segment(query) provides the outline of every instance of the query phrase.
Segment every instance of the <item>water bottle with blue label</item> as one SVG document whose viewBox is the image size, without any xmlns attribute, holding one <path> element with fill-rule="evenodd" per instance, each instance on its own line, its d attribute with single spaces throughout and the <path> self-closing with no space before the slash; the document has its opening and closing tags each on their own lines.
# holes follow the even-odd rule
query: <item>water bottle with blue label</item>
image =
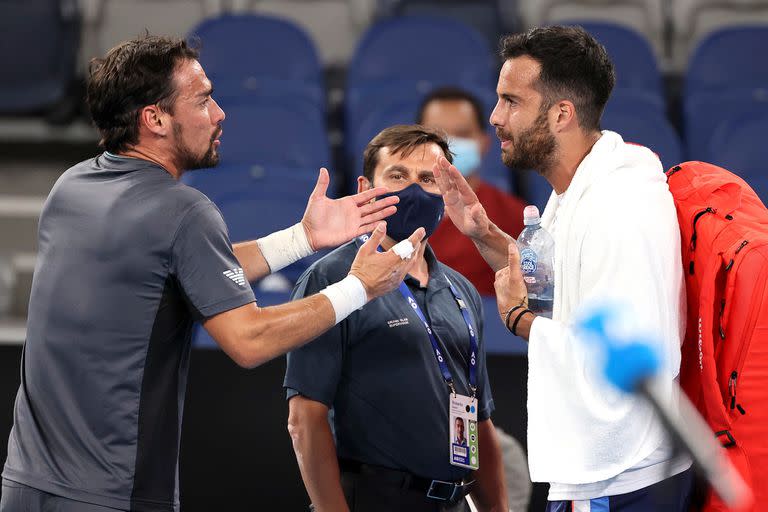
<svg viewBox="0 0 768 512">
<path fill-rule="evenodd" d="M 541 226 L 541 222 L 538 207 L 531 205 L 524 209 L 524 228 L 517 240 L 517 246 L 520 253 L 520 259 L 521 269 L 528 293 L 528 308 L 536 314 L 551 318 L 554 298 L 554 238 Z"/>
</svg>

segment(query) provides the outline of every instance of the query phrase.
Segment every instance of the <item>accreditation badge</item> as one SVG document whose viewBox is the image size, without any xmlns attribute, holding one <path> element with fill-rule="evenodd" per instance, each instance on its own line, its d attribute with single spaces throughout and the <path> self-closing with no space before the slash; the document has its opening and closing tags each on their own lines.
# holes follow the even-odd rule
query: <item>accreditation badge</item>
<svg viewBox="0 0 768 512">
<path fill-rule="evenodd" d="M 476 398 L 451 393 L 449 403 L 450 461 L 452 465 L 475 470 L 479 469 L 479 446 L 477 416 L 478 403 Z"/>
</svg>

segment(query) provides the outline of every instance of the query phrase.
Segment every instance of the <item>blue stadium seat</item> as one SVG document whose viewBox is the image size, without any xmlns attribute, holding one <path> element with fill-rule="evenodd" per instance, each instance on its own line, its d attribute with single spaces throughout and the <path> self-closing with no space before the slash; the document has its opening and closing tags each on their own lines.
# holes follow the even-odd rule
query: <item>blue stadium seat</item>
<svg viewBox="0 0 768 512">
<path fill-rule="evenodd" d="M 524 185 L 524 197 L 528 204 L 537 206 L 542 214 L 553 191 L 552 187 L 545 178 L 535 171 L 530 170 L 517 171 L 523 173 L 521 179 Z"/>
<path fill-rule="evenodd" d="M 626 26 L 608 22 L 590 21 L 573 21 L 566 24 L 581 26 L 605 46 L 615 67 L 616 75 L 616 88 L 643 91 L 657 97 L 663 106 L 665 97 L 660 70 L 650 43 L 645 36 Z"/>
<path fill-rule="evenodd" d="M 498 45 L 499 38 L 504 30 L 498 0 L 475 0 L 471 2 L 464 0 L 396 0 L 389 9 L 389 15 L 406 16 L 422 15 L 451 18 L 466 23 L 485 36 L 492 48 Z"/>
<path fill-rule="evenodd" d="M 307 172 L 303 169 L 276 167 L 222 165 L 216 168 L 186 173 L 182 179 L 185 183 L 196 188 L 208 196 L 219 208 L 228 227 L 230 239 L 234 242 L 252 240 L 285 228 L 299 221 L 303 215 L 310 194 L 314 188 L 317 178 L 317 171 Z M 320 257 L 320 253 L 296 263 L 279 272 L 292 283 L 296 281 L 302 272 L 314 261 Z"/>
<path fill-rule="evenodd" d="M 2 15 L 0 21 L 0 113 L 24 113 L 42 110 L 52 106 L 64 97 L 75 75 L 77 54 L 80 35 L 80 17 L 76 0 L 9 0 L 2 3 Z"/>
<path fill-rule="evenodd" d="M 707 161 L 712 160 L 711 149 L 711 140 L 718 126 L 723 122 L 733 117 L 747 114 L 756 110 L 761 111 L 768 109 L 768 85 L 764 88 L 732 88 L 709 92 L 698 92 L 684 99 L 684 127 L 688 158 Z"/>
<path fill-rule="evenodd" d="M 639 144 L 647 147 L 658 155 L 665 169 L 677 164 L 683 160 L 682 144 L 678 135 L 666 117 L 664 111 L 656 108 L 657 104 L 654 99 L 626 91 L 615 91 L 605 108 L 601 125 L 603 129 L 611 130 L 620 134 L 626 142 Z"/>
<path fill-rule="evenodd" d="M 491 92 L 495 91 L 495 60 L 486 40 L 470 27 L 451 19 L 413 16 L 387 20 L 377 23 L 366 32 L 356 49 L 347 71 L 347 93 L 345 109 L 347 130 L 355 130 L 370 111 L 371 107 L 375 108 L 381 99 L 406 99 L 411 95 L 420 97 L 438 86 L 453 85 L 475 90 L 479 89 Z"/>
<path fill-rule="evenodd" d="M 202 43 L 200 61 L 214 85 L 217 99 L 240 98 L 272 98 L 276 97 L 291 98 L 297 96 L 316 105 L 321 111 L 325 110 L 325 97 L 322 67 L 314 43 L 302 29 L 291 21 L 271 16 L 249 14 L 225 15 L 206 20 L 192 30 L 191 36 L 199 38 Z"/>
<path fill-rule="evenodd" d="M 737 115 L 721 123 L 713 135 L 711 141 L 711 162 L 729 170 L 743 178 L 755 191 L 764 203 L 768 202 L 768 145 L 765 141 L 765 135 L 768 131 L 768 107 L 760 111 L 755 111 L 742 115 Z"/>
<path fill-rule="evenodd" d="M 730 88 L 768 88 L 768 61 L 760 57 L 768 46 L 768 26 L 740 26 L 720 29 L 705 37 L 695 50 L 689 64 L 685 79 L 685 97 L 689 98 L 694 94 L 701 92 L 715 92 Z"/>
<path fill-rule="evenodd" d="M 279 101 L 255 100 L 235 102 L 222 102 L 221 105 L 227 115 L 223 125 L 223 132 L 221 148 L 221 162 L 228 164 L 255 164 L 318 169 L 331 164 L 330 152 L 324 118 L 318 111 L 299 102 L 287 98 Z"/>
<path fill-rule="evenodd" d="M 265 307 L 283 304 L 290 301 L 290 292 L 266 292 L 254 287 L 254 293 L 257 300 L 257 304 L 261 307 Z M 219 348 L 218 344 L 214 341 L 204 328 L 199 324 L 195 324 L 193 331 L 192 344 L 194 348 L 215 349 Z"/>
</svg>

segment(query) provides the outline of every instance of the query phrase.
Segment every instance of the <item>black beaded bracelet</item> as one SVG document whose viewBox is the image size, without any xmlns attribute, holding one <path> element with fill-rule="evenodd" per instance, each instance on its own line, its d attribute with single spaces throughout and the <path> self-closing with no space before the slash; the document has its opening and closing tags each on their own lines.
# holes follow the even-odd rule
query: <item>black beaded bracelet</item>
<svg viewBox="0 0 768 512">
<path fill-rule="evenodd" d="M 507 329 L 511 332 L 512 332 L 512 330 L 509 325 L 509 321 L 512 314 L 513 313 L 518 310 L 526 307 L 523 305 L 519 305 L 512 308 L 506 313 L 505 322 L 504 322 Z"/>
<path fill-rule="evenodd" d="M 517 336 L 516 329 L 517 326 L 522 317 L 527 313 L 529 313 L 533 314 L 534 313 L 530 310 L 526 308 L 518 315 L 513 323 L 512 327 L 510 331 L 513 335 Z"/>
</svg>

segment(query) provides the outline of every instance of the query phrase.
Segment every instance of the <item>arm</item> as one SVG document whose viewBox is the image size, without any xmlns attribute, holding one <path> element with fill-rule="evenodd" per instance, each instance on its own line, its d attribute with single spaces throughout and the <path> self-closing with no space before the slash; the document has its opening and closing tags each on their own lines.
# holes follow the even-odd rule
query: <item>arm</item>
<svg viewBox="0 0 768 512">
<path fill-rule="evenodd" d="M 496 271 L 507 265 L 507 247 L 513 239 L 492 223 L 477 196 L 459 171 L 442 156 L 432 169 L 445 203 L 445 210 L 451 220 L 462 233 L 472 239 L 485 261 Z"/>
<path fill-rule="evenodd" d="M 294 450 L 304 483 L 316 512 L 343 512 L 349 510 L 342 490 L 336 450 L 328 419 L 328 407 L 322 403 L 297 395 L 289 400 L 289 409 L 288 430 L 292 440 Z"/>
<path fill-rule="evenodd" d="M 317 294 L 298 301 L 261 309 L 253 302 L 215 315 L 205 320 L 203 326 L 227 354 L 240 365 L 251 368 L 294 349 L 317 337 L 367 301 L 387 293 L 397 287 L 416 259 L 402 259 L 391 250 L 381 253 L 376 251 L 387 230 L 381 224 L 360 249 L 350 269 L 349 276 L 359 281 L 364 289 L 362 302 L 354 292 L 348 294 L 348 284 L 343 288 L 335 288 L 338 292 L 327 294 Z M 409 239 L 417 251 L 424 234 L 424 228 L 419 228 Z M 337 297 L 340 292 L 344 308 L 332 297 Z"/>
<path fill-rule="evenodd" d="M 357 236 L 371 232 L 379 221 L 394 213 L 397 208 L 393 206 L 399 199 L 395 197 L 389 197 L 374 202 L 374 198 L 389 191 L 382 187 L 339 199 L 329 199 L 326 194 L 330 179 L 326 169 L 322 168 L 301 222 L 289 228 L 256 240 L 233 245 L 235 255 L 244 271 L 247 281 L 255 281 L 321 249 L 335 247 L 347 242 Z"/>
<path fill-rule="evenodd" d="M 489 419 L 478 422 L 478 428 L 480 452 L 480 468 L 473 474 L 476 482 L 471 495 L 480 512 L 508 512 L 508 500 L 500 446 L 492 421 Z"/>
</svg>

